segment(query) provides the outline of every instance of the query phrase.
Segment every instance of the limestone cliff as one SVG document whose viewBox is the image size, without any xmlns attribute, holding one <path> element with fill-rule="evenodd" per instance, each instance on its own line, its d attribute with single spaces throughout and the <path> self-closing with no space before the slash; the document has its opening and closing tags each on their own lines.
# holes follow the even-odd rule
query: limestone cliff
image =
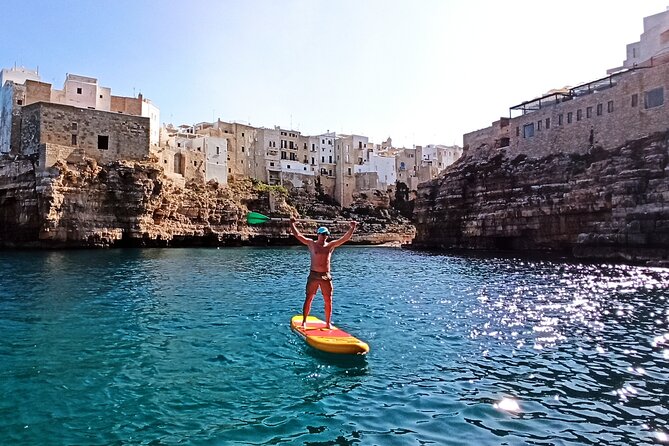
<svg viewBox="0 0 669 446">
<path fill-rule="evenodd" d="M 412 245 L 417 248 L 458 249 L 501 249 L 555 251 L 571 254 L 583 258 L 662 263 L 669 257 L 669 208 L 668 133 L 660 133 L 608 150 L 596 147 L 583 154 L 553 154 L 536 159 L 521 154 L 509 159 L 503 149 L 486 154 L 467 154 L 439 178 L 420 186 L 416 203 L 416 237 Z"/>
<path fill-rule="evenodd" d="M 34 159 L 22 157 L 0 159 L 0 247 L 9 248 L 109 247 L 116 246 L 192 246 L 197 245 L 224 246 L 248 244 L 292 244 L 295 240 L 288 234 L 286 221 L 275 221 L 259 226 L 247 226 L 245 217 L 250 209 L 270 214 L 269 193 L 259 189 L 249 180 L 232 182 L 224 187 L 216 183 L 179 185 L 165 176 L 156 163 L 122 161 L 101 165 L 88 158 L 76 164 L 59 163 L 47 170 L 36 169 Z M 407 221 L 390 217 L 386 219 L 364 218 L 353 242 L 364 243 L 407 243 L 413 236 L 415 228 Z M 289 197 L 280 197 L 273 216 L 300 216 L 299 206 L 292 206 Z M 354 210 L 345 210 L 349 215 L 337 214 L 335 220 L 355 218 Z M 315 223 L 304 227 L 306 232 L 315 227 Z M 339 229 L 335 222 L 333 230 Z"/>
</svg>

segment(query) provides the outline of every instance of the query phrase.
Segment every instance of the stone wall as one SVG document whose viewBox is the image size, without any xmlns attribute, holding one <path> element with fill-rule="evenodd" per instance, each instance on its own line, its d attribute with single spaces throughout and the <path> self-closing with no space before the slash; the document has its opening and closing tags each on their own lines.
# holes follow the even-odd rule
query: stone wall
<svg viewBox="0 0 669 446">
<path fill-rule="evenodd" d="M 138 116 L 142 116 L 142 101 L 141 97 L 137 98 L 115 96 L 111 95 L 111 102 L 110 111 Z"/>
<path fill-rule="evenodd" d="M 41 144 L 52 144 L 58 146 L 71 146 L 83 150 L 85 154 L 99 162 L 112 162 L 120 159 L 133 160 L 145 159 L 149 154 L 149 118 L 79 108 L 63 105 L 40 102 L 23 107 L 21 127 L 21 149 L 24 154 L 37 153 Z"/>
<path fill-rule="evenodd" d="M 25 100 L 23 106 L 33 104 L 39 102 L 50 102 L 52 98 L 51 97 L 51 84 L 37 81 L 30 80 L 26 80 L 25 84 Z"/>
</svg>

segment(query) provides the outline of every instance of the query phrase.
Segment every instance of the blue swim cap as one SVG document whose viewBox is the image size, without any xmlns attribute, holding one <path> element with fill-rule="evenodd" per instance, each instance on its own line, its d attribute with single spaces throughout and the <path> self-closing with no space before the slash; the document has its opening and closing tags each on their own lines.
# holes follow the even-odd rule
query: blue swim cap
<svg viewBox="0 0 669 446">
<path fill-rule="evenodd" d="M 330 235 L 330 231 L 325 227 L 319 227 L 317 230 L 317 234 L 319 234 Z"/>
</svg>

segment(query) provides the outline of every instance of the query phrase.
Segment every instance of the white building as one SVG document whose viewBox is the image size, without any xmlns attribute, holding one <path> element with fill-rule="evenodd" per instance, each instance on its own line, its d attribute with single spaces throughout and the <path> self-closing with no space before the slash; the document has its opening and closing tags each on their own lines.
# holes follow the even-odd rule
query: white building
<svg viewBox="0 0 669 446">
<path fill-rule="evenodd" d="M 159 145 L 160 137 L 160 109 L 149 100 L 142 97 L 142 105 L 141 116 L 150 118 L 150 143 L 153 145 Z"/>
<path fill-rule="evenodd" d="M 36 70 L 30 70 L 23 67 L 13 67 L 15 68 L 3 69 L 0 72 L 0 87 L 4 86 L 7 81 L 11 81 L 17 84 L 23 84 L 26 80 L 41 81 L 39 74 Z"/>
<path fill-rule="evenodd" d="M 63 90 L 58 90 L 52 89 L 51 94 L 51 102 L 81 108 L 86 108 L 107 111 L 111 111 L 111 89 L 107 87 L 103 87 L 99 86 L 95 78 L 88 77 L 71 74 L 67 74 L 66 79 L 64 83 Z"/>
<path fill-rule="evenodd" d="M 303 163 L 299 161 L 282 159 L 280 160 L 281 172 L 284 173 L 289 173 L 306 175 L 313 176 L 314 172 L 310 169 L 308 163 Z"/>
<path fill-rule="evenodd" d="M 462 154 L 462 148 L 455 146 L 447 146 L 430 144 L 422 148 L 421 158 L 422 164 L 430 164 L 437 168 L 439 172 L 454 163 Z"/>
<path fill-rule="evenodd" d="M 206 136 L 202 142 L 204 149 L 206 159 L 205 176 L 206 181 L 214 180 L 221 184 L 227 184 L 228 173 L 227 150 L 227 139 L 223 137 Z"/>
<path fill-rule="evenodd" d="M 666 11 L 643 18 L 644 31 L 641 35 L 639 41 L 627 45 L 627 50 L 626 59 L 623 63 L 623 66 L 607 70 L 608 74 L 638 66 L 650 65 L 653 58 L 658 57 L 669 57 L 669 7 Z"/>
<path fill-rule="evenodd" d="M 397 180 L 396 165 L 395 157 L 386 154 L 380 153 L 375 150 L 368 153 L 368 158 L 361 164 L 354 165 L 354 173 L 366 173 L 375 172 L 378 174 L 378 178 L 381 188 L 386 189 L 390 186 L 394 186 Z"/>
<path fill-rule="evenodd" d="M 336 132 L 328 132 L 318 136 L 317 157 L 318 155 L 317 162 L 320 168 L 320 173 L 332 177 L 335 175 L 336 158 L 335 149 Z"/>
</svg>

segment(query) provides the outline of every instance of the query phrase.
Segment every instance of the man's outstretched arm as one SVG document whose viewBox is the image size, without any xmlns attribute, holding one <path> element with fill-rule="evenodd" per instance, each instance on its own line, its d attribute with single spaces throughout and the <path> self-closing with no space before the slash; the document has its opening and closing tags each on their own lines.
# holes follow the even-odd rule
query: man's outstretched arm
<svg viewBox="0 0 669 446">
<path fill-rule="evenodd" d="M 302 235 L 296 227 L 295 223 L 296 219 L 292 216 L 290 219 L 290 229 L 295 238 L 303 244 L 308 245 L 312 240 L 309 239 Z"/>
<path fill-rule="evenodd" d="M 345 243 L 349 240 L 350 240 L 354 232 L 357 225 L 357 221 L 351 221 L 349 230 L 340 238 L 329 243 L 329 245 L 335 248 Z"/>
</svg>

